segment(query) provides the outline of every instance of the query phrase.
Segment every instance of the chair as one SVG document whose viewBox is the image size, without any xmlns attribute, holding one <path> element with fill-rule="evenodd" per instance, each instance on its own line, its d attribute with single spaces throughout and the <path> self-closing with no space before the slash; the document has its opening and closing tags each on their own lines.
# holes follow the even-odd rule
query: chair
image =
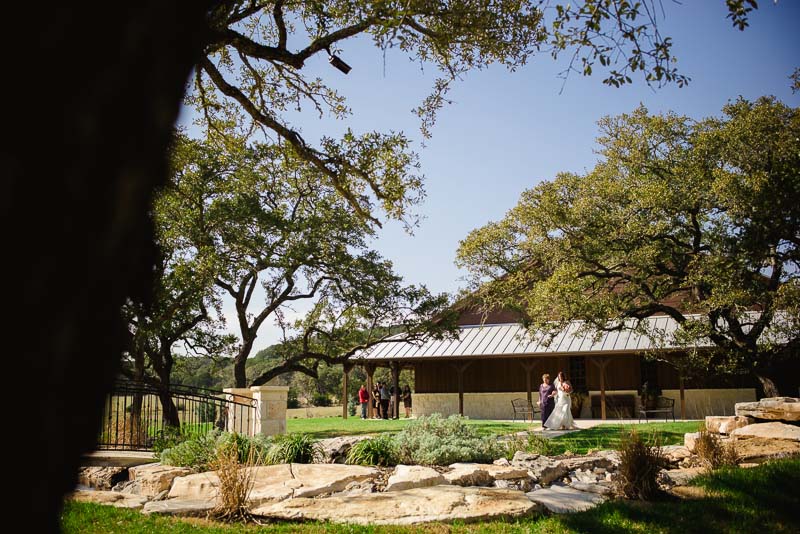
<svg viewBox="0 0 800 534">
<path fill-rule="evenodd" d="M 646 409 L 640 403 L 639 410 L 639 422 L 644 417 L 646 422 L 649 421 L 649 417 L 664 415 L 666 422 L 671 415 L 673 423 L 675 421 L 674 410 L 674 405 L 675 399 L 666 397 L 658 396 L 656 402 L 655 408 Z"/>
<path fill-rule="evenodd" d="M 511 401 L 513 410 L 513 419 L 515 422 L 518 415 L 522 416 L 523 421 L 530 417 L 531 422 L 533 422 L 533 418 L 536 411 L 535 407 L 526 399 L 522 398 L 516 398 Z"/>
</svg>

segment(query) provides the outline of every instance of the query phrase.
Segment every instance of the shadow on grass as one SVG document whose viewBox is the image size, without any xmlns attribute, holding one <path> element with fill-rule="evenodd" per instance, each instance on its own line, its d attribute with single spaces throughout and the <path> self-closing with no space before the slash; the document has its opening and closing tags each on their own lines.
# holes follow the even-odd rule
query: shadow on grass
<svg viewBox="0 0 800 534">
<path fill-rule="evenodd" d="M 684 440 L 684 433 L 697 431 L 699 423 L 692 421 L 690 422 L 660 423 L 652 423 L 632 425 L 600 425 L 587 429 L 553 438 L 551 439 L 555 454 L 560 454 L 568 450 L 574 453 L 583 454 L 587 453 L 589 449 L 617 449 L 623 433 L 634 428 L 643 436 L 648 443 L 653 444 L 658 440 L 663 445 L 682 444 Z"/>
<path fill-rule="evenodd" d="M 725 532 L 749 533 L 756 532 L 783 533 L 800 532 L 800 518 L 797 489 L 800 485 L 800 460 L 789 460 L 766 465 L 755 469 L 732 469 L 718 472 L 698 480 L 695 485 L 705 488 L 710 494 L 704 498 L 682 500 L 674 498 L 666 498 L 661 501 L 648 503 L 619 501 L 606 503 L 588 512 L 559 517 L 560 524 L 576 532 L 588 532 L 602 534 L 610 534 L 622 531 L 631 531 L 675 534 Z"/>
</svg>

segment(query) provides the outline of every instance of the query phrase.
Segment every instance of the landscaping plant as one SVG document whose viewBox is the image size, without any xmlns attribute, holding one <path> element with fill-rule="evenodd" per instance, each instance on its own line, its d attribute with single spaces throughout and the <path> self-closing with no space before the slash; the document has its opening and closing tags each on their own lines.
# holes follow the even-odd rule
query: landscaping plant
<svg viewBox="0 0 800 534">
<path fill-rule="evenodd" d="M 293 463 L 313 463 L 316 458 L 320 457 L 322 452 L 318 442 L 306 434 L 288 434 L 286 435 L 277 436 L 267 452 L 265 458 L 265 463 L 270 464 Z"/>
<path fill-rule="evenodd" d="M 215 456 L 211 462 L 210 466 L 217 474 L 219 482 L 217 503 L 210 515 L 217 519 L 228 521 L 245 521 L 249 519 L 250 515 L 247 505 L 248 498 L 254 482 L 252 468 L 255 464 L 255 447 L 246 446 L 246 452 L 240 445 L 247 443 L 247 439 L 241 440 L 234 435 L 233 439 L 226 440 L 217 447 Z M 246 454 L 244 463 L 239 459 L 242 454 Z"/>
<path fill-rule="evenodd" d="M 490 462 L 503 454 L 503 450 L 494 437 L 480 437 L 473 428 L 466 424 L 466 419 L 455 414 L 444 419 L 437 413 L 414 420 L 394 437 L 397 449 L 398 461 L 405 464 L 430 465 L 446 465 L 456 462 Z"/>
<path fill-rule="evenodd" d="M 347 455 L 346 460 L 346 464 L 357 465 L 369 465 L 388 466 L 397 464 L 396 443 L 391 435 L 382 435 L 377 437 L 363 440 L 353 445 Z"/>
<path fill-rule="evenodd" d="M 724 444 L 718 435 L 702 429 L 696 442 L 695 451 L 698 456 L 705 466 L 714 469 L 727 466 L 735 466 L 738 462 L 738 457 L 734 444 Z"/>
<path fill-rule="evenodd" d="M 661 491 L 657 483 L 657 474 L 666 463 L 656 438 L 649 441 L 656 442 L 656 446 L 650 446 L 636 430 L 632 430 L 622 437 L 619 451 L 621 463 L 618 470 L 617 489 L 622 496 L 632 499 L 650 500 L 659 495 Z"/>
</svg>

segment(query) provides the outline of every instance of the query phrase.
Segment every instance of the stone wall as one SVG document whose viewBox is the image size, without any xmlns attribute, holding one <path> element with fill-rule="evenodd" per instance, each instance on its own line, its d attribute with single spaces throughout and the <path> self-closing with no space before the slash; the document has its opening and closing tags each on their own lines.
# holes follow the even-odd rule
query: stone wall
<svg viewBox="0 0 800 534">
<path fill-rule="evenodd" d="M 686 389 L 685 395 L 688 419 L 701 419 L 708 415 L 733 415 L 735 402 L 756 401 L 756 389 L 746 388 L 744 389 Z M 526 392 L 483 393 L 464 393 L 464 415 L 474 419 L 512 419 L 513 415 L 511 400 L 518 398 L 526 399 Z M 445 416 L 458 413 L 458 393 L 416 393 L 413 397 L 413 413 L 417 416 L 439 413 Z M 680 419 L 680 390 L 663 390 L 663 396 L 675 399 L 675 416 Z M 589 418 L 591 414 L 590 407 L 591 403 L 588 399 L 584 402 L 581 418 Z M 637 394 L 633 389 L 622 391 L 607 391 L 607 393 L 626 394 Z M 533 392 L 533 403 L 538 399 L 538 392 Z M 590 395 L 599 395 L 599 391 L 591 391 Z"/>
</svg>

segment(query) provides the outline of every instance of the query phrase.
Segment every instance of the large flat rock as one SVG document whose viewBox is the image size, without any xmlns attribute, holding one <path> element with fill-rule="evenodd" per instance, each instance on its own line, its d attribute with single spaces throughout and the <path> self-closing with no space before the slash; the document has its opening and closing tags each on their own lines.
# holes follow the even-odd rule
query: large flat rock
<svg viewBox="0 0 800 534">
<path fill-rule="evenodd" d="M 375 493 L 343 497 L 337 496 L 316 499 L 298 498 L 259 506 L 252 509 L 254 515 L 287 520 L 314 520 L 367 525 L 406 525 L 430 522 L 451 522 L 455 521 L 470 522 L 527 516 L 538 509 L 523 493 L 513 490 L 442 485 L 391 492 Z"/>
<path fill-rule="evenodd" d="M 664 477 L 666 477 L 673 486 L 685 486 L 695 478 L 703 474 L 708 472 L 708 470 L 701 468 L 682 468 L 680 469 L 675 469 L 662 471 Z"/>
<path fill-rule="evenodd" d="M 119 482 L 127 480 L 128 477 L 127 468 L 123 467 L 94 466 L 80 467 L 78 474 L 78 483 L 83 485 L 102 490 L 109 490 Z"/>
<path fill-rule="evenodd" d="M 738 416 L 747 416 L 762 419 L 780 421 L 800 421 L 800 398 L 788 397 L 773 397 L 762 399 L 756 402 L 735 403 L 735 414 Z"/>
<path fill-rule="evenodd" d="M 352 483 L 360 483 L 374 479 L 379 472 L 376 468 L 338 464 L 279 464 L 268 466 L 261 466 L 250 468 L 253 479 L 253 485 L 250 495 L 250 501 L 255 504 L 277 501 L 300 497 L 310 497 L 342 491 Z M 220 480 L 214 471 L 179 477 L 174 480 L 168 495 L 169 499 L 198 500 L 215 501 Z"/>
<path fill-rule="evenodd" d="M 546 485 L 566 475 L 569 471 L 568 467 L 557 460 L 542 455 L 526 453 L 518 451 L 514 456 L 511 462 L 511 466 L 518 467 L 527 469 L 529 475 L 533 482 L 543 485 Z"/>
<path fill-rule="evenodd" d="M 169 490 L 175 478 L 185 476 L 191 474 L 192 470 L 185 467 L 177 467 L 165 465 L 158 463 L 152 463 L 129 468 L 129 474 L 130 480 L 137 482 L 138 493 L 142 495 L 155 496 L 165 490 Z"/>
<path fill-rule="evenodd" d="M 414 465 L 398 465 L 393 473 L 389 478 L 384 491 L 398 491 L 421 487 L 426 487 L 447 484 L 446 480 L 442 474 L 435 470 L 429 467 Z"/>
<path fill-rule="evenodd" d="M 738 437 L 754 437 L 774 439 L 778 439 L 800 441 L 800 427 L 779 422 L 772 422 L 768 423 L 759 423 L 750 425 L 734 430 L 730 435 Z"/>
<path fill-rule="evenodd" d="M 737 454 L 741 462 L 759 462 L 776 458 L 782 458 L 792 456 L 800 456 L 800 441 L 751 437 L 744 437 L 736 439 L 735 446 Z"/>
<path fill-rule="evenodd" d="M 347 455 L 354 444 L 372 437 L 370 436 L 362 435 L 360 436 L 343 436 L 323 439 L 318 442 L 322 455 L 322 461 L 326 463 L 344 463 Z"/>
<path fill-rule="evenodd" d="M 753 418 L 748 416 L 706 416 L 705 421 L 706 428 L 709 432 L 723 434 L 729 434 L 734 430 L 754 423 L 757 421 Z"/>
<path fill-rule="evenodd" d="M 560 514 L 567 513 L 571 513 L 588 510 L 605 501 L 607 499 L 598 493 L 581 491 L 565 486 L 554 485 L 548 488 L 539 489 L 525 494 L 531 501 L 541 505 L 551 512 Z"/>
<path fill-rule="evenodd" d="M 494 479 L 484 467 L 488 464 L 464 463 L 451 464 L 452 471 L 448 472 L 443 475 L 447 483 L 462 486 L 487 486 L 493 483 Z"/>
<path fill-rule="evenodd" d="M 174 500 L 153 501 L 146 503 L 141 512 L 147 514 L 155 513 L 165 515 L 190 516 L 202 516 L 214 508 L 215 503 L 205 500 L 174 499 Z"/>
<path fill-rule="evenodd" d="M 88 502 L 100 504 L 109 505 L 120 508 L 139 509 L 143 507 L 148 500 L 147 497 L 137 495 L 125 494 L 119 492 L 111 491 L 77 490 L 67 496 L 67 499 L 79 502 Z"/>
</svg>

